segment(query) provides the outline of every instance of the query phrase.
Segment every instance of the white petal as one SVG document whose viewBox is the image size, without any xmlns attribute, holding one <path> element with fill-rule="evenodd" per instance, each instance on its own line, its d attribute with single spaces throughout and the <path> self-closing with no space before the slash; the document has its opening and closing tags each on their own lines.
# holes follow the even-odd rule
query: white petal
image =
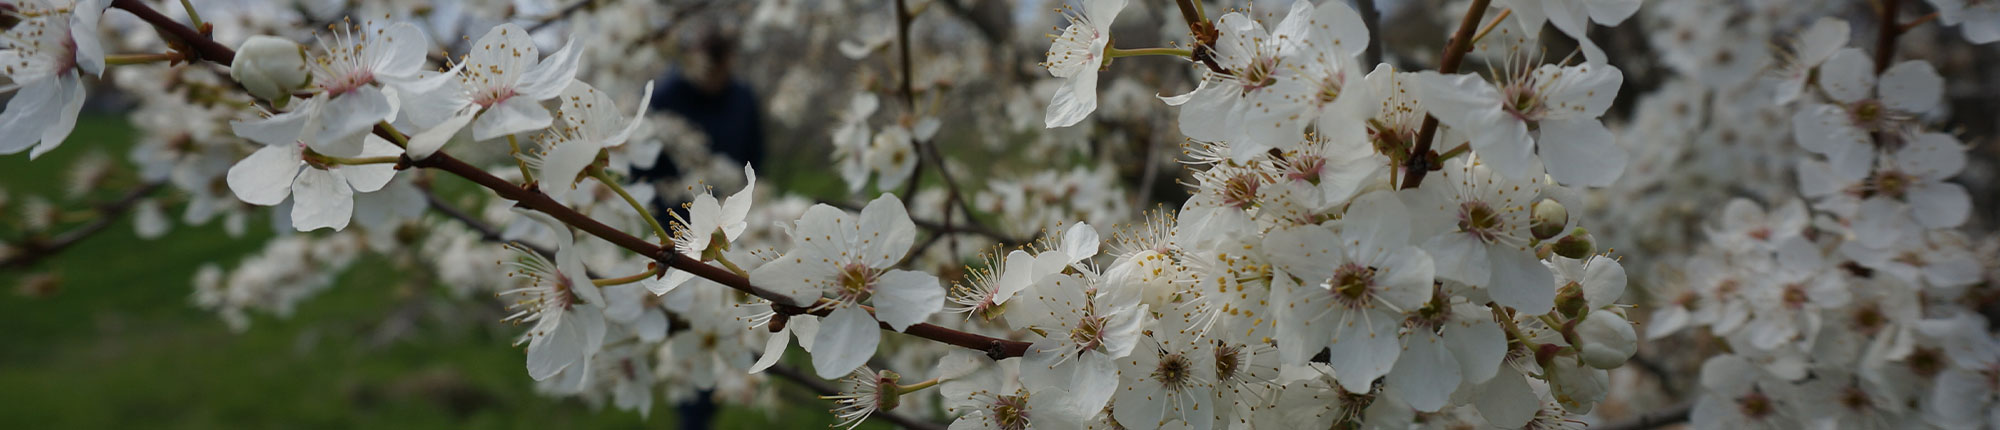
<svg viewBox="0 0 2000 430">
<path fill-rule="evenodd" d="M 900 332 L 911 325 L 922 322 L 930 316 L 943 308 L 945 292 L 936 277 L 927 273 L 901 270 L 891 270 L 878 278 L 874 300 L 878 319 Z"/>
<path fill-rule="evenodd" d="M 1506 353 L 1506 339 L 1500 326 L 1489 316 L 1482 316 L 1467 323 L 1462 322 L 1446 327 L 1442 334 L 1445 344 L 1451 351 L 1460 368 L 1465 383 L 1484 383 L 1494 377 L 1502 363 Z"/>
<path fill-rule="evenodd" d="M 872 201 L 863 209 L 860 215 L 856 254 L 869 267 L 886 268 L 894 265 L 908 254 L 915 241 L 915 227 L 900 199 L 893 194 L 884 194 Z"/>
<path fill-rule="evenodd" d="M 425 159 L 438 151 L 476 117 L 478 111 L 473 109 L 462 109 L 457 113 L 431 128 L 418 133 L 410 138 L 408 142 L 408 152 L 413 160 Z"/>
<path fill-rule="evenodd" d="M 1549 175 L 1564 185 L 1599 187 L 1609 186 L 1620 176 L 1627 162 L 1625 151 L 1614 143 L 1614 136 L 1597 119 L 1576 118 L 1541 121 L 1540 153 Z"/>
<path fill-rule="evenodd" d="M 345 94 L 329 99 L 320 107 L 317 118 L 300 138 L 315 151 L 326 155 L 340 157 L 358 156 L 362 148 L 362 135 L 370 132 L 377 123 L 387 120 L 395 113 L 396 107 L 385 93 L 373 86 L 364 86 Z"/>
<path fill-rule="evenodd" d="M 875 352 L 881 336 L 877 321 L 864 310 L 857 306 L 845 306 L 835 310 L 824 318 L 814 341 L 818 348 L 812 352 L 812 359 L 817 375 L 825 379 L 839 379 L 866 363 Z"/>
<path fill-rule="evenodd" d="M 1097 108 L 1096 82 L 1097 74 L 1094 69 L 1080 72 L 1068 78 L 1057 89 L 1045 115 L 1045 128 L 1069 127 L 1080 122 Z"/>
<path fill-rule="evenodd" d="M 310 231 L 323 227 L 329 227 L 337 231 L 344 229 L 350 220 L 353 209 L 352 189 L 340 172 L 308 168 L 302 170 L 292 185 L 293 203 L 291 217 L 293 226 L 300 231 Z"/>
<path fill-rule="evenodd" d="M 552 197 L 559 199 L 576 186 L 578 178 L 595 159 L 601 149 L 595 142 L 580 140 L 573 140 L 558 144 L 544 156 L 538 178 L 541 184 L 541 189 Z"/>
<path fill-rule="evenodd" d="M 795 255 L 801 252 L 795 249 L 792 254 L 788 254 L 751 271 L 750 279 L 753 284 L 787 296 L 793 306 L 808 306 L 821 297 L 824 287 L 836 279 L 839 269 L 814 256 L 808 261 L 805 256 Z"/>
<path fill-rule="evenodd" d="M 1490 425 L 1499 428 L 1518 428 L 1528 423 L 1540 410 L 1540 400 L 1522 375 L 1510 367 L 1502 366 L 1501 372 L 1481 387 L 1473 400 L 1474 405 Z"/>
<path fill-rule="evenodd" d="M 277 205 L 290 195 L 293 182 L 301 166 L 300 149 L 296 144 L 265 146 L 232 166 L 227 173 L 226 181 L 233 193 L 241 200 L 247 203 L 265 206 Z"/>
<path fill-rule="evenodd" d="M 1435 266 L 1435 275 L 1439 278 L 1456 281 L 1470 285 L 1485 286 L 1491 278 L 1492 266 L 1489 259 L 1487 246 L 1469 233 L 1450 232 L 1430 238 L 1423 246 L 1424 251 L 1431 256 Z"/>
<path fill-rule="evenodd" d="M 1920 60 L 1914 60 L 1897 64 L 1885 70 L 1881 76 L 1877 93 L 1885 106 L 1898 111 L 1919 114 L 1929 112 L 1938 105 L 1943 96 L 1944 80 L 1930 63 Z"/>
<path fill-rule="evenodd" d="M 1907 198 L 1911 206 L 1911 215 L 1923 226 L 1929 228 L 1952 228 L 1964 223 L 1970 214 L 1971 207 L 1969 194 L 1964 187 L 1955 183 L 1940 182 L 1920 184 L 1910 190 Z"/>
<path fill-rule="evenodd" d="M 30 160 L 36 159 L 62 144 L 72 132 L 85 99 L 85 90 L 74 71 L 59 80 L 61 87 L 56 99 L 63 103 L 55 116 L 55 122 L 45 125 L 41 132 L 39 142 L 30 152 Z"/>
<path fill-rule="evenodd" d="M 1581 281 L 1586 302 L 1593 307 L 1599 307 L 1614 304 L 1624 294 L 1627 284 L 1627 278 L 1626 273 L 1621 264 L 1615 259 L 1599 255 L 1593 255 L 1588 261 L 1584 276 Z"/>
<path fill-rule="evenodd" d="M 1492 259 L 1493 279 L 1487 290 L 1497 304 L 1514 308 L 1527 315 L 1537 315 L 1547 313 L 1552 309 L 1555 292 L 1553 274 L 1531 252 L 1504 245 L 1493 245 L 1488 247 L 1488 254 Z"/>
<path fill-rule="evenodd" d="M 502 137 L 507 135 L 547 128 L 553 121 L 553 116 L 537 102 L 529 98 L 516 96 L 488 108 L 473 122 L 473 139 L 480 141 Z"/>
<path fill-rule="evenodd" d="M 767 337 L 765 346 L 757 361 L 748 369 L 748 373 L 754 374 L 759 373 L 777 363 L 789 346 L 792 335 L 785 330 Z"/>
<path fill-rule="evenodd" d="M 1423 106 L 1444 125 L 1470 131 L 1482 129 L 1501 113 L 1502 97 L 1492 85 L 1476 74 L 1443 75 L 1431 72 L 1422 72 L 1417 75 L 1417 95 Z"/>
<path fill-rule="evenodd" d="M 526 71 L 521 77 L 516 89 L 518 97 L 525 97 L 535 100 L 545 100 L 556 96 L 572 82 L 577 72 L 577 63 L 583 51 L 575 46 L 577 40 L 573 38 L 561 48 L 544 59 L 533 68 Z M 530 48 L 534 46 L 532 40 L 527 43 Z"/>
<path fill-rule="evenodd" d="M 1876 78 L 1873 61 L 1868 54 L 1857 48 L 1845 48 L 1836 52 L 1820 66 L 1818 83 L 1833 99 L 1843 103 L 1850 103 L 1869 98 L 1876 84 Z"/>
<path fill-rule="evenodd" d="M 432 46 L 425 32 L 413 24 L 406 22 L 397 22 L 370 38 L 367 50 L 374 56 L 375 73 L 378 78 L 406 78 L 412 76 L 424 66 L 426 59 L 426 50 Z"/>
<path fill-rule="evenodd" d="M 1412 407 L 1420 411 L 1435 412 L 1448 403 L 1450 395 L 1457 389 L 1462 377 L 1458 362 L 1446 347 L 1444 338 L 1425 330 L 1410 334 L 1405 344 L 1405 349 L 1395 367 L 1385 378 L 1385 389 L 1396 393 Z"/>
<path fill-rule="evenodd" d="M 1401 351 L 1398 339 L 1398 333 L 1402 320 L 1399 315 L 1383 310 L 1364 309 L 1346 312 L 1330 347 L 1329 364 L 1341 386 L 1352 393 L 1366 393 L 1371 390 L 1373 381 L 1390 371 Z"/>
</svg>

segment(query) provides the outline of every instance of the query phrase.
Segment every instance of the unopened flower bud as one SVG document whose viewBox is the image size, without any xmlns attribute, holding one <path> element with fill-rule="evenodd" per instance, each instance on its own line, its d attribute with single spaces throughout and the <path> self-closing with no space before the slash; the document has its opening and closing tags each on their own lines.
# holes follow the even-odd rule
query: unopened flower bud
<svg viewBox="0 0 2000 430">
<path fill-rule="evenodd" d="M 1615 312 L 1604 310 L 1593 310 L 1575 328 L 1579 354 L 1584 364 L 1601 369 L 1609 369 L 1619 367 L 1635 354 L 1637 345 L 1636 333 L 1629 322 Z"/>
<path fill-rule="evenodd" d="M 1567 212 L 1565 207 L 1557 201 L 1552 199 L 1543 199 L 1533 205 L 1530 230 L 1536 239 L 1546 240 L 1559 235 L 1567 224 Z"/>
<path fill-rule="evenodd" d="M 1570 258 L 1579 259 L 1587 258 L 1595 251 L 1592 236 L 1584 229 L 1580 227 L 1575 229 L 1569 234 L 1556 241 L 1552 248 L 1555 254 Z"/>
<path fill-rule="evenodd" d="M 293 91 L 304 88 L 312 79 L 303 45 L 277 37 L 259 35 L 251 37 L 240 46 L 231 65 L 231 77 L 246 88 L 253 95 L 280 105 L 289 100 Z"/>
</svg>

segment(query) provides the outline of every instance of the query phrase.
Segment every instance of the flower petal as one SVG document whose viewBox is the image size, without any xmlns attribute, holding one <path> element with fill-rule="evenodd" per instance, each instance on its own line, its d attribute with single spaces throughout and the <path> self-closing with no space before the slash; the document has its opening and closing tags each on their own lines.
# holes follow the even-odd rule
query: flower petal
<svg viewBox="0 0 2000 430">
<path fill-rule="evenodd" d="M 815 338 L 816 350 L 812 351 L 812 360 L 817 375 L 826 379 L 836 379 L 844 376 L 863 365 L 874 355 L 881 336 L 878 324 L 874 317 L 858 306 L 843 306 L 833 311 L 823 319 Z"/>
<path fill-rule="evenodd" d="M 945 291 L 935 276 L 927 273 L 902 270 L 892 270 L 878 277 L 874 299 L 877 318 L 886 323 L 899 332 L 914 324 L 922 322 L 943 308 Z"/>
</svg>

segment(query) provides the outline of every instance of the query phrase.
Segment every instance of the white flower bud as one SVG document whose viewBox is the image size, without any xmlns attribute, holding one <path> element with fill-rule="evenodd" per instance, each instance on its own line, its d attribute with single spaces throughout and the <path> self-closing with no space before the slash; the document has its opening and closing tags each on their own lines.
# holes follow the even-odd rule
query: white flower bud
<svg viewBox="0 0 2000 430">
<path fill-rule="evenodd" d="M 310 83 L 312 78 L 303 45 L 281 38 L 260 35 L 251 37 L 238 48 L 236 56 L 231 64 L 231 77 L 257 97 L 281 104 L 290 98 L 290 94 Z"/>
<path fill-rule="evenodd" d="M 1580 344 L 1578 348 L 1583 362 L 1592 367 L 1603 369 L 1609 369 L 1618 367 L 1635 354 L 1637 338 L 1634 330 L 1628 321 L 1614 312 L 1603 310 L 1594 310 L 1575 327 L 1576 335 Z"/>
</svg>

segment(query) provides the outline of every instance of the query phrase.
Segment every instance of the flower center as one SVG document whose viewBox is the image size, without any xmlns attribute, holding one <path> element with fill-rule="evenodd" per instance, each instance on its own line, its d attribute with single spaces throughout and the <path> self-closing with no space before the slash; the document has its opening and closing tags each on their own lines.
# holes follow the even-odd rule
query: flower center
<svg viewBox="0 0 2000 430">
<path fill-rule="evenodd" d="M 1103 316 L 1085 315 L 1079 322 L 1076 327 L 1072 329 L 1069 335 L 1071 339 L 1077 346 L 1079 351 L 1085 351 L 1097 348 L 1102 344 L 1106 320 Z"/>
<path fill-rule="evenodd" d="M 1322 171 L 1326 163 L 1323 157 L 1316 155 L 1304 155 L 1294 159 L 1290 165 L 1291 169 L 1287 174 L 1287 179 L 1306 182 L 1316 185 L 1320 184 Z"/>
<path fill-rule="evenodd" d="M 1775 406 L 1772 400 L 1766 395 L 1758 390 L 1752 390 L 1751 392 L 1737 399 L 1738 406 L 1741 413 L 1748 418 L 1760 420 L 1768 417 L 1775 412 Z"/>
<path fill-rule="evenodd" d="M 1337 269 L 1331 280 L 1332 291 L 1351 305 L 1357 304 L 1366 298 L 1369 289 L 1372 285 L 1376 269 L 1360 265 L 1356 263 L 1347 263 Z"/>
<path fill-rule="evenodd" d="M 1251 173 L 1242 173 L 1229 178 L 1225 181 L 1223 189 L 1223 204 L 1247 210 L 1255 204 L 1261 181 L 1259 177 Z"/>
<path fill-rule="evenodd" d="M 836 281 L 838 288 L 837 293 L 840 301 L 847 303 L 854 303 L 866 299 L 872 292 L 873 285 L 882 272 L 860 263 L 848 263 L 841 268 Z"/>
<path fill-rule="evenodd" d="M 1792 309 L 1799 309 L 1803 308 L 1805 304 L 1809 302 L 1809 298 L 1805 286 L 1801 283 L 1792 283 L 1784 286 L 1784 290 L 1782 294 L 1782 299 L 1785 306 Z"/>
<path fill-rule="evenodd" d="M 1163 355 L 1151 376 L 1167 388 L 1177 392 L 1182 390 L 1191 384 L 1191 378 L 1189 374 L 1192 364 L 1185 356 L 1176 353 Z"/>
<path fill-rule="evenodd" d="M 1885 170 L 1878 173 L 1871 178 L 1868 189 L 1875 194 L 1900 199 L 1904 197 L 1916 180 L 1912 175 L 1892 170 Z"/>
<path fill-rule="evenodd" d="M 1234 378 L 1243 366 L 1243 349 L 1239 346 L 1217 341 L 1214 350 L 1218 381 L 1226 381 Z"/>
<path fill-rule="evenodd" d="M 1855 386 L 1849 385 L 1843 389 L 1838 398 L 1839 403 L 1844 407 L 1850 410 L 1857 411 L 1864 411 L 1872 409 L 1872 401 L 1866 392 Z"/>
<path fill-rule="evenodd" d="M 989 407 L 995 422 L 1000 430 L 1025 430 L 1029 425 L 1028 394 L 1021 395 L 999 396 Z"/>
<path fill-rule="evenodd" d="M 1459 229 L 1489 243 L 1496 241 L 1501 234 L 1504 224 L 1499 212 L 1483 202 L 1477 201 L 1468 201 L 1461 204 L 1458 225 Z"/>
</svg>

